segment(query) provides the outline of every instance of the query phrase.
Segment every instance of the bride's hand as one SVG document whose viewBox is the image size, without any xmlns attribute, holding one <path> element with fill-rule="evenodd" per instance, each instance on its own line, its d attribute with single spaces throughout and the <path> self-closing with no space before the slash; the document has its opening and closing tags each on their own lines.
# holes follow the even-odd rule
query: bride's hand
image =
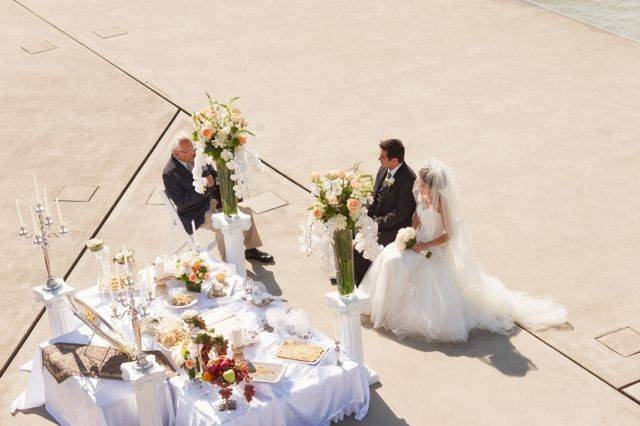
<svg viewBox="0 0 640 426">
<path fill-rule="evenodd" d="M 417 243 L 413 245 L 412 250 L 414 250 L 416 252 L 420 252 L 423 250 L 427 248 L 427 244 L 423 242 L 417 242 Z"/>
</svg>

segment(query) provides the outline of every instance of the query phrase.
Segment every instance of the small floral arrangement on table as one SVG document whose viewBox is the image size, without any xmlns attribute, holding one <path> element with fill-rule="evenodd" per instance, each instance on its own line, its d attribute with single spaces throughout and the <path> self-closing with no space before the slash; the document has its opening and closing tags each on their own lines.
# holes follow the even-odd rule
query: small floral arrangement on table
<svg viewBox="0 0 640 426">
<path fill-rule="evenodd" d="M 210 278 L 210 269 L 205 257 L 196 252 L 189 252 L 179 257 L 176 266 L 176 278 L 185 283 L 187 290 L 200 293 L 202 290 L 202 284 Z"/>
<path fill-rule="evenodd" d="M 127 263 L 133 263 L 134 261 L 134 251 L 132 250 L 127 250 L 123 249 L 115 253 L 113 260 L 113 262 L 119 265 L 124 265 Z"/>
<path fill-rule="evenodd" d="M 184 311 L 180 316 L 181 320 L 185 322 L 189 327 L 190 330 L 195 328 L 202 329 L 206 329 L 206 324 L 200 313 L 197 311 L 189 309 Z"/>
<path fill-rule="evenodd" d="M 245 361 L 238 362 L 225 356 L 221 356 L 216 358 L 209 363 L 202 376 L 203 381 L 216 385 L 222 388 L 219 393 L 223 400 L 222 404 L 217 407 L 222 411 L 236 409 L 236 402 L 230 399 L 233 393 L 233 385 L 237 385 L 244 381 L 248 382 L 250 380 L 248 363 Z M 243 393 L 246 401 L 250 403 L 255 393 L 255 387 L 246 382 Z"/>
<path fill-rule="evenodd" d="M 176 367 L 184 369 L 190 379 L 196 379 L 198 371 L 201 366 L 200 361 L 198 358 L 198 351 L 196 346 L 192 344 L 188 340 L 183 342 L 172 351 L 172 360 Z"/>
<path fill-rule="evenodd" d="M 97 253 L 102 251 L 104 247 L 104 241 L 100 239 L 97 238 L 89 239 L 85 246 L 93 253 Z"/>
</svg>

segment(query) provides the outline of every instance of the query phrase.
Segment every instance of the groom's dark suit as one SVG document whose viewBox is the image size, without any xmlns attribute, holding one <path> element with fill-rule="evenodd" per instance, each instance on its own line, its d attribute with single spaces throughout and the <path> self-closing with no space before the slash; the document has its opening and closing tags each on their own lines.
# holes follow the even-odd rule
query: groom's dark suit
<svg viewBox="0 0 640 426">
<path fill-rule="evenodd" d="M 373 196 L 374 200 L 368 210 L 369 214 L 378 224 L 378 242 L 385 246 L 394 241 L 399 230 L 410 225 L 417 205 L 412 191 L 416 176 L 410 167 L 403 163 L 398 169 L 393 177 L 393 185 L 384 184 L 388 171 L 384 166 L 379 169 L 376 178 Z M 359 284 L 372 262 L 363 258 L 360 252 L 355 252 L 355 266 L 356 282 Z"/>
</svg>

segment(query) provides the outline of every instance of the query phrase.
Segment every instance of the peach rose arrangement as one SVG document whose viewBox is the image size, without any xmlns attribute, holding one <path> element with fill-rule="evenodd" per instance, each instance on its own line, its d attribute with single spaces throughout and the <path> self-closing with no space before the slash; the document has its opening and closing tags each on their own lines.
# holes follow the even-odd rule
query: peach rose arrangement
<svg viewBox="0 0 640 426">
<path fill-rule="evenodd" d="M 226 103 L 219 102 L 207 94 L 208 106 L 191 116 L 194 128 L 192 137 L 196 151 L 194 162 L 193 174 L 195 190 L 200 193 L 204 193 L 206 189 L 206 179 L 201 176 L 202 168 L 207 164 L 215 164 L 222 193 L 223 208 L 226 214 L 237 214 L 237 198 L 241 199 L 248 196 L 248 177 L 247 172 L 250 167 L 261 171 L 263 166 L 257 154 L 248 147 L 248 137 L 254 135 L 248 128 L 248 123 L 234 103 L 240 98 L 233 98 Z"/>
<path fill-rule="evenodd" d="M 308 219 L 302 226 L 302 233 L 299 240 L 302 251 L 308 255 L 316 251 L 320 252 L 322 265 L 331 272 L 335 272 L 336 267 L 332 250 L 336 247 L 335 238 L 337 232 L 347 230 L 348 235 L 356 234 L 353 240 L 356 250 L 362 252 L 365 258 L 373 260 L 381 250 L 381 246 L 377 242 L 377 224 L 368 216 L 366 207 L 372 202 L 372 195 L 374 184 L 373 176 L 359 172 L 359 163 L 346 170 L 334 170 L 324 173 L 312 172 L 310 176 L 312 196 L 316 197 L 308 209 L 310 213 Z"/>
<path fill-rule="evenodd" d="M 178 258 L 176 265 L 176 275 L 177 279 L 185 283 L 187 290 L 197 292 L 201 292 L 203 283 L 210 279 L 210 269 L 205 257 L 196 252 L 188 252 Z"/>
</svg>

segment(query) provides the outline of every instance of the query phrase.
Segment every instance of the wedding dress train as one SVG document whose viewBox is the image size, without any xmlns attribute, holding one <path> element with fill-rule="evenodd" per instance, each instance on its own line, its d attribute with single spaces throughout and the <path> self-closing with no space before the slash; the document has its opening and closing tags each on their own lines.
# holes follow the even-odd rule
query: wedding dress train
<svg viewBox="0 0 640 426">
<path fill-rule="evenodd" d="M 479 269 L 467 254 L 461 254 L 459 237 L 454 229 L 456 219 L 452 217 L 446 226 L 447 234 L 452 234 L 447 243 L 430 248 L 431 256 L 427 257 L 410 249 L 399 249 L 396 243 L 389 244 L 376 259 L 365 276 L 358 290 L 370 295 L 370 314 L 374 327 L 388 329 L 401 338 L 412 336 L 423 338 L 430 341 L 465 341 L 472 329 L 480 329 L 506 334 L 512 330 L 516 321 L 524 326 L 539 329 L 564 323 L 566 319 L 566 309 L 549 299 L 532 298 L 525 293 L 509 290 L 497 279 L 487 275 Z M 416 211 L 421 223 L 415 235 L 418 242 L 431 241 L 445 233 L 445 218 L 433 208 L 428 208 L 419 200 Z"/>
</svg>

